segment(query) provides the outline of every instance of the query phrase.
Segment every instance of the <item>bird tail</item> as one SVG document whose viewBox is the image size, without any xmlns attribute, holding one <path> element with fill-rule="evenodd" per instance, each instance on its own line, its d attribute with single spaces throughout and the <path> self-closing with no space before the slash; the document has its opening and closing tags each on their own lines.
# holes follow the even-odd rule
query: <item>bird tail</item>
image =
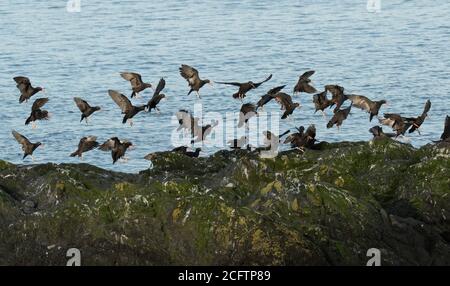
<svg viewBox="0 0 450 286">
<path fill-rule="evenodd" d="M 330 120 L 327 124 L 327 127 L 328 129 L 333 127 L 333 124 Z"/>
<path fill-rule="evenodd" d="M 72 157 L 80 156 L 80 153 L 79 155 L 78 150 L 74 152 L 69 156 Z"/>
<path fill-rule="evenodd" d="M 189 95 L 195 90 L 192 89 L 191 88 L 187 95 Z"/>
</svg>

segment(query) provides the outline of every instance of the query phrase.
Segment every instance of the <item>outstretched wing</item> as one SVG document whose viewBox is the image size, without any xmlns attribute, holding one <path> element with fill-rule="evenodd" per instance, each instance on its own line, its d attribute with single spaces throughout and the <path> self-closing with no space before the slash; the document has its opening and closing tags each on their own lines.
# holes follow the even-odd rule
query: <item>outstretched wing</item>
<svg viewBox="0 0 450 286">
<path fill-rule="evenodd" d="M 347 95 L 347 98 L 354 104 L 352 105 L 357 107 L 368 112 L 370 112 L 370 99 L 364 96 L 360 95 Z"/>
<path fill-rule="evenodd" d="M 270 74 L 266 79 L 258 83 L 254 83 L 254 87 L 256 88 L 258 87 L 262 84 L 268 81 L 272 78 L 272 74 Z"/>
<path fill-rule="evenodd" d="M 165 87 L 166 82 L 165 82 L 164 78 L 161 78 L 155 91 L 153 97 L 154 97 L 160 94 L 160 93 Z"/>
<path fill-rule="evenodd" d="M 307 79 L 312 76 L 315 72 L 314 70 L 309 70 L 311 71 L 308 71 L 304 73 L 300 76 L 300 79 Z"/>
<path fill-rule="evenodd" d="M 190 84 L 194 84 L 196 81 L 200 80 L 199 76 L 199 72 L 194 68 L 188 65 L 183 64 L 179 69 L 181 76 L 187 80 Z"/>
<path fill-rule="evenodd" d="M 283 86 L 278 86 L 269 90 L 267 93 L 267 94 L 272 95 L 276 94 L 282 90 L 283 88 L 284 90 L 285 85 L 281 85 Z"/>
<path fill-rule="evenodd" d="M 119 74 L 125 79 L 125 80 L 130 81 L 132 88 L 135 88 L 141 86 L 143 83 L 141 75 L 137 73 L 129 72 L 123 72 Z"/>
<path fill-rule="evenodd" d="M 49 100 L 48 98 L 40 98 L 35 100 L 32 106 L 32 111 L 34 111 L 39 109 L 43 107 Z"/>
<path fill-rule="evenodd" d="M 26 92 L 27 90 L 31 85 L 29 78 L 21 76 L 18 76 L 13 78 L 16 83 L 17 83 L 17 87 L 20 91 L 22 93 Z"/>
<path fill-rule="evenodd" d="M 74 97 L 74 100 L 77 106 L 81 112 L 84 112 L 90 108 L 90 105 L 84 100 L 78 97 Z"/>
<path fill-rule="evenodd" d="M 12 133 L 17 142 L 23 146 L 24 147 L 32 143 L 24 136 L 20 134 L 14 130 L 13 129 Z"/>
<path fill-rule="evenodd" d="M 99 147 L 100 150 L 105 151 L 109 151 L 115 148 L 117 140 L 116 140 L 113 138 L 110 139 L 106 141 L 101 145 Z"/>
<path fill-rule="evenodd" d="M 426 116 L 429 111 L 430 111 L 431 107 L 431 102 L 430 100 L 426 100 L 428 101 L 426 102 L 422 116 Z"/>
<path fill-rule="evenodd" d="M 108 92 L 110 96 L 113 100 L 119 107 L 122 111 L 122 113 L 126 113 L 130 111 L 132 108 L 133 107 L 129 99 L 124 95 L 114 90 L 109 90 Z"/>
</svg>

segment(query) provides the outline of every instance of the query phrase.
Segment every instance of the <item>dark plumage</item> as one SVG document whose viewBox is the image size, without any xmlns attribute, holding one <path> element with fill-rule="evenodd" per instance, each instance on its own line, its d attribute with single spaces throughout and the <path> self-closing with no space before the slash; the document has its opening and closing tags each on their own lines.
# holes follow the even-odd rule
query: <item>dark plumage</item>
<svg viewBox="0 0 450 286">
<path fill-rule="evenodd" d="M 196 124 L 195 124 L 194 128 L 194 132 L 192 137 L 196 139 L 191 140 L 191 144 L 193 144 L 197 142 L 204 141 L 207 136 L 212 132 L 213 128 L 217 126 L 220 123 L 216 120 L 213 120 L 211 123 L 201 127 Z"/>
<path fill-rule="evenodd" d="M 188 151 L 184 152 L 184 156 L 185 155 L 189 157 L 195 158 L 199 157 L 199 156 L 201 149 L 202 148 L 196 148 L 195 151 Z"/>
<path fill-rule="evenodd" d="M 23 158 L 24 159 L 28 156 L 32 156 L 34 151 L 40 146 L 42 146 L 44 145 L 40 142 L 35 143 L 31 143 L 26 137 L 13 130 L 12 133 L 12 134 L 18 143 L 22 145 L 22 149 L 24 153 Z"/>
<path fill-rule="evenodd" d="M 352 107 L 352 105 L 351 104 L 348 108 L 342 109 L 337 110 L 334 114 L 330 121 L 328 122 L 327 127 L 327 128 L 331 128 L 335 125 L 336 125 L 338 129 L 342 124 L 345 119 L 347 119 Z"/>
<path fill-rule="evenodd" d="M 130 124 L 131 127 L 133 124 L 132 119 L 135 115 L 144 110 L 148 106 L 146 105 L 138 106 L 134 106 L 132 105 L 130 100 L 124 95 L 114 90 L 109 90 L 108 92 L 110 96 L 113 100 L 119 107 L 124 115 L 122 122 L 124 125 L 128 120 Z"/>
<path fill-rule="evenodd" d="M 100 110 L 102 109 L 98 106 L 91 107 L 88 103 L 88 102 L 78 97 L 74 97 L 74 100 L 77 106 L 81 112 L 82 113 L 81 116 L 80 122 L 82 122 L 84 118 L 86 122 L 87 125 L 88 123 L 88 117 L 92 115 L 95 112 Z"/>
<path fill-rule="evenodd" d="M 131 83 L 132 91 L 131 98 L 135 97 L 136 96 L 141 92 L 148 88 L 153 88 L 151 83 L 144 83 L 140 74 L 132 72 L 123 72 L 119 74 L 123 77 L 123 78 Z"/>
<path fill-rule="evenodd" d="M 206 84 L 208 84 L 212 85 L 211 81 L 209 79 L 201 80 L 199 76 L 199 72 L 194 68 L 190 66 L 184 64 L 179 68 L 180 74 L 180 75 L 188 81 L 188 84 L 190 88 L 188 95 L 192 93 L 194 91 L 196 92 L 198 97 L 200 98 L 199 90 Z"/>
<path fill-rule="evenodd" d="M 311 148 L 315 145 L 314 144 L 316 141 L 315 136 L 316 138 L 316 130 L 315 125 L 310 125 L 306 131 L 305 133 L 305 128 L 301 125 L 297 130 L 298 132 L 290 135 L 285 139 L 284 144 L 290 143 L 291 147 L 292 148 L 297 148 L 302 149 L 307 148 Z"/>
<path fill-rule="evenodd" d="M 380 109 L 382 105 L 387 103 L 386 100 L 374 101 L 373 101 L 366 97 L 361 95 L 347 95 L 347 98 L 352 102 L 353 106 L 354 106 L 363 110 L 369 113 L 370 113 L 370 121 L 372 121 L 373 117 L 378 115 Z"/>
<path fill-rule="evenodd" d="M 238 126 L 239 128 L 243 126 L 245 122 L 246 125 L 247 124 L 249 119 L 257 114 L 256 106 L 254 104 L 250 103 L 246 103 L 241 106 L 241 107 L 239 115 L 239 119 Z"/>
<path fill-rule="evenodd" d="M 272 78 L 272 74 L 270 74 L 266 79 L 258 83 L 253 83 L 255 82 L 249 81 L 244 83 L 234 82 L 215 82 L 221 84 L 231 85 L 239 87 L 239 89 L 234 95 L 233 93 L 233 98 L 238 99 L 243 99 L 248 91 L 258 88 L 260 85 L 268 81 Z"/>
<path fill-rule="evenodd" d="M 13 78 L 16 83 L 17 83 L 16 87 L 18 88 L 21 93 L 19 100 L 19 104 L 25 101 L 27 102 L 32 96 L 41 91 L 45 91 L 44 88 L 40 87 L 33 87 L 28 77 L 19 76 Z"/>
<path fill-rule="evenodd" d="M 285 93 L 281 92 L 278 93 L 274 95 L 272 95 L 275 99 L 281 106 L 281 110 L 285 111 L 282 116 L 281 119 L 285 119 L 292 114 L 295 109 L 301 105 L 298 103 L 293 103 L 292 98 L 291 96 Z"/>
<path fill-rule="evenodd" d="M 440 138 L 443 142 L 444 141 L 450 142 L 450 116 L 446 116 L 444 130 Z"/>
<path fill-rule="evenodd" d="M 238 139 L 229 140 L 227 143 L 231 149 L 240 149 L 247 145 L 248 138 L 246 136 L 242 136 Z"/>
<path fill-rule="evenodd" d="M 30 115 L 25 122 L 25 125 L 27 125 L 31 122 L 33 122 L 33 129 L 36 128 L 35 121 L 40 120 L 47 120 L 49 119 L 49 115 L 48 111 L 40 109 L 50 100 L 47 98 L 41 98 L 35 100 L 32 106 Z"/>
<path fill-rule="evenodd" d="M 373 136 L 373 140 L 377 140 L 389 138 L 396 137 L 396 134 L 390 133 L 384 133 L 383 128 L 379 126 L 375 126 L 371 128 L 370 127 L 369 131 Z"/>
<path fill-rule="evenodd" d="M 329 91 L 332 95 L 332 100 L 331 98 L 332 104 L 329 106 L 331 107 L 335 105 L 336 105 L 334 111 L 337 111 L 347 99 L 347 97 L 344 93 L 344 88 L 338 85 L 326 85 L 325 88 L 325 90 Z"/>
<path fill-rule="evenodd" d="M 111 155 L 113 160 L 113 164 L 115 164 L 119 159 L 124 157 L 127 150 L 129 147 L 133 146 L 132 142 L 124 141 L 125 142 L 120 141 L 117 137 L 113 137 L 105 142 L 101 145 L 100 145 L 99 149 L 103 151 L 111 151 Z"/>
<path fill-rule="evenodd" d="M 293 90 L 294 94 L 304 92 L 312 94 L 313 93 L 317 92 L 317 90 L 309 83 L 311 82 L 310 77 L 316 72 L 312 70 L 306 72 L 300 76 L 298 81 Z"/>
<path fill-rule="evenodd" d="M 390 127 L 396 132 L 396 136 L 403 135 L 404 135 L 407 130 L 409 129 L 412 124 L 411 122 L 410 122 L 405 118 L 398 114 L 396 114 L 386 113 L 385 115 L 384 113 L 384 118 L 380 118 L 379 121 L 382 124 Z"/>
<path fill-rule="evenodd" d="M 419 133 L 420 135 L 420 131 L 419 129 L 420 127 L 428 116 L 428 113 L 431 108 L 431 101 L 429 100 L 427 100 L 426 105 L 425 103 L 424 109 L 421 115 L 415 118 L 411 118 L 408 120 L 412 125 L 410 129 L 409 128 L 409 133 L 412 133 L 417 130 Z"/>
<path fill-rule="evenodd" d="M 89 136 L 87 137 L 83 137 L 79 142 L 77 150 L 70 155 L 72 157 L 73 157 L 77 156 L 82 158 L 83 157 L 83 153 L 87 152 L 96 148 L 100 145 L 99 144 L 96 140 L 97 140 L 97 137 L 93 136 Z"/>
<path fill-rule="evenodd" d="M 158 107 L 157 106 L 162 99 L 165 98 L 165 94 L 163 94 L 161 93 L 164 88 L 166 83 L 164 79 L 162 78 L 161 78 L 155 91 L 151 99 L 148 101 L 147 106 L 148 111 L 151 112 L 152 109 L 156 109 L 158 112 L 160 111 Z"/>
<path fill-rule="evenodd" d="M 315 106 L 315 113 L 319 110 L 321 111 L 324 117 L 326 116 L 324 110 L 333 104 L 333 102 L 327 98 L 327 90 L 323 91 L 323 92 L 313 95 L 313 102 Z"/>
<path fill-rule="evenodd" d="M 257 103 L 257 109 L 262 108 L 262 107 L 273 99 L 275 94 L 279 93 L 285 86 L 286 85 L 282 85 L 271 89 L 264 95 L 261 98 Z"/>
<path fill-rule="evenodd" d="M 190 131 L 191 133 L 191 137 L 194 137 L 195 130 L 194 130 L 197 125 L 198 127 L 198 123 L 199 119 L 198 118 L 194 118 L 192 114 L 189 111 L 181 109 L 176 114 L 179 124 L 177 131 L 183 130 Z"/>
</svg>

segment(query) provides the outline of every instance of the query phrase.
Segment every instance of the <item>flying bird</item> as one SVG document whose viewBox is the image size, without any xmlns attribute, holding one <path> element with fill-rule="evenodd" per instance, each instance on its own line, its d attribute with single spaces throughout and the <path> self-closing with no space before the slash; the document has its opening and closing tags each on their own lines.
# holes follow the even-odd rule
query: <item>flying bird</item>
<svg viewBox="0 0 450 286">
<path fill-rule="evenodd" d="M 27 156 L 31 156 L 33 161 L 34 161 L 33 153 L 39 146 L 43 146 L 44 145 L 40 142 L 35 143 L 31 143 L 26 137 L 13 130 L 12 133 L 12 134 L 18 143 L 22 145 L 22 149 L 24 153 L 23 158 L 24 160 Z"/>
<path fill-rule="evenodd" d="M 165 98 L 166 97 L 165 94 L 163 94 L 161 93 L 164 88 L 166 83 L 164 79 L 162 78 L 161 78 L 156 89 L 155 90 L 153 95 L 151 99 L 148 101 L 147 106 L 148 111 L 151 112 L 152 109 L 156 109 L 159 113 L 160 112 L 159 108 L 157 106 L 161 100 Z"/>
<path fill-rule="evenodd" d="M 346 120 L 351 110 L 352 106 L 351 104 L 350 106 L 344 109 L 340 109 L 336 111 L 330 121 L 328 122 L 327 127 L 327 128 L 331 128 L 335 125 L 337 126 L 338 130 L 343 123 L 344 120 Z"/>
<path fill-rule="evenodd" d="M 408 132 L 411 133 L 412 133 L 417 130 L 420 135 L 420 131 L 419 129 L 420 127 L 428 116 L 428 112 L 430 111 L 431 107 L 431 101 L 429 100 L 427 100 L 426 105 L 425 103 L 424 109 L 421 115 L 415 118 L 409 118 L 406 120 L 412 124 L 412 125 Z"/>
<path fill-rule="evenodd" d="M 137 114 L 142 111 L 146 109 L 147 105 L 135 106 L 133 106 L 130 100 L 124 95 L 114 90 L 109 90 L 108 92 L 110 96 L 113 100 L 119 107 L 124 115 L 122 122 L 124 125 L 128 120 L 131 127 L 133 124 L 132 118 Z"/>
<path fill-rule="evenodd" d="M 243 123 L 247 124 L 249 119 L 254 116 L 258 114 L 255 105 L 251 103 L 246 103 L 242 105 L 240 110 L 239 117 L 238 127 L 240 128 L 245 124 Z"/>
<path fill-rule="evenodd" d="M 338 85 L 326 85 L 325 88 L 325 90 L 329 91 L 332 95 L 331 102 L 332 100 L 332 104 L 329 106 L 331 107 L 335 105 L 336 105 L 335 109 L 333 110 L 335 111 L 339 110 L 343 103 L 347 100 L 347 96 L 344 93 L 344 88 Z"/>
<path fill-rule="evenodd" d="M 297 132 L 290 135 L 285 139 L 284 144 L 290 144 L 292 149 L 293 148 L 303 150 L 306 148 L 311 148 L 315 145 L 314 144 L 316 141 L 315 136 L 316 138 L 316 129 L 315 125 L 310 125 L 306 131 L 305 133 L 305 129 L 302 125 L 298 128 L 296 128 Z"/>
<path fill-rule="evenodd" d="M 152 84 L 143 82 L 141 75 L 137 73 L 131 72 L 121 72 L 120 74 L 123 78 L 131 83 L 132 91 L 131 98 L 140 95 L 138 94 L 148 88 L 153 88 Z"/>
<path fill-rule="evenodd" d="M 176 114 L 177 119 L 179 124 L 177 131 L 183 130 L 186 131 L 191 132 L 191 136 L 194 137 L 194 130 L 197 125 L 198 127 L 198 123 L 199 119 L 195 117 L 195 119 L 193 116 L 189 111 L 181 109 Z"/>
<path fill-rule="evenodd" d="M 274 95 L 272 95 L 275 99 L 281 106 L 281 110 L 285 111 L 282 116 L 281 119 L 285 119 L 292 114 L 295 109 L 301 105 L 298 103 L 293 103 L 292 98 L 291 96 L 285 93 L 281 92 L 278 93 Z"/>
<path fill-rule="evenodd" d="M 404 135 L 407 130 L 411 127 L 412 123 L 406 118 L 405 118 L 398 114 L 386 113 L 385 115 L 384 113 L 384 118 L 380 118 L 379 121 L 382 125 L 385 125 L 390 127 L 396 132 L 396 136 Z"/>
<path fill-rule="evenodd" d="M 78 97 L 74 97 L 74 102 L 75 100 L 76 105 L 82 114 L 81 113 L 81 118 L 80 122 L 82 122 L 84 118 L 86 122 L 86 124 L 88 124 L 88 117 L 92 115 L 95 112 L 100 110 L 102 109 L 98 106 L 91 107 L 88 103 L 88 102 Z"/>
<path fill-rule="evenodd" d="M 283 86 L 278 86 L 269 90 L 265 95 L 261 96 L 261 98 L 257 103 L 257 109 L 262 108 L 264 108 L 262 107 L 273 99 L 275 94 L 279 93 L 285 86 L 286 85 L 281 85 Z"/>
<path fill-rule="evenodd" d="M 323 91 L 323 92 L 313 95 L 313 102 L 315 106 L 315 113 L 320 110 L 321 111 L 324 118 L 326 119 L 326 115 L 324 110 L 329 107 L 333 104 L 333 102 L 327 98 L 327 90 Z"/>
<path fill-rule="evenodd" d="M 19 99 L 19 103 L 26 102 L 34 95 L 40 91 L 45 92 L 45 89 L 42 87 L 33 87 L 28 77 L 19 76 L 13 78 L 14 80 L 17 84 L 16 86 L 19 90 L 21 94 Z"/>
<path fill-rule="evenodd" d="M 213 128 L 217 126 L 219 124 L 218 120 L 213 120 L 211 123 L 201 127 L 197 125 L 194 126 L 194 132 L 192 137 L 196 139 L 191 140 L 191 144 L 193 144 L 197 142 L 204 141 L 207 136 L 212 132 Z"/>
<path fill-rule="evenodd" d="M 379 126 L 375 126 L 371 128 L 370 127 L 369 131 L 373 136 L 373 140 L 379 140 L 383 139 L 396 137 L 397 135 L 393 133 L 384 133 L 383 128 Z"/>
<path fill-rule="evenodd" d="M 235 93 L 233 94 L 233 98 L 242 100 L 250 90 L 258 88 L 259 86 L 268 81 L 272 78 L 272 74 L 270 74 L 266 79 L 258 83 L 253 83 L 255 82 L 249 81 L 244 83 L 234 82 L 217 82 L 215 83 L 222 84 L 231 85 L 239 87 L 239 90 Z"/>
<path fill-rule="evenodd" d="M 316 72 L 312 70 L 304 73 L 300 76 L 298 81 L 293 90 L 294 94 L 300 93 L 303 92 L 308 93 L 310 94 L 315 93 L 318 91 L 311 85 L 310 84 L 311 82 L 310 77 Z"/>
<path fill-rule="evenodd" d="M 111 151 L 111 155 L 113 160 L 113 164 L 115 164 L 119 159 L 123 158 L 124 160 L 128 160 L 125 156 L 127 149 L 133 146 L 132 142 L 126 141 L 120 141 L 117 137 L 113 137 L 101 144 L 99 147 L 100 150 L 105 151 Z"/>
<path fill-rule="evenodd" d="M 30 115 L 25 122 L 25 125 L 28 125 L 31 121 L 32 123 L 32 128 L 35 129 L 36 127 L 36 123 L 34 123 L 38 120 L 47 120 L 51 117 L 48 111 L 40 109 L 50 100 L 47 98 L 41 98 L 35 100 L 32 106 Z"/>
<path fill-rule="evenodd" d="M 363 110 L 369 113 L 370 115 L 370 121 L 372 121 L 373 117 L 378 115 L 380 109 L 382 105 L 387 103 L 386 100 L 374 101 L 371 100 L 365 96 L 359 95 L 347 95 L 347 98 L 352 102 L 353 106 L 354 106 Z"/>
<path fill-rule="evenodd" d="M 183 64 L 179 69 L 181 76 L 187 80 L 190 88 L 190 90 L 188 93 L 189 96 L 193 91 L 195 91 L 198 97 L 199 99 L 200 97 L 199 90 L 206 84 L 212 85 L 212 83 L 209 79 L 201 80 L 199 76 L 199 72 L 194 68 L 188 65 Z"/>
<path fill-rule="evenodd" d="M 83 157 L 83 153 L 90 151 L 98 147 L 99 145 L 100 144 L 96 141 L 97 139 L 97 137 L 93 136 L 89 136 L 87 137 L 83 137 L 79 142 L 77 150 L 70 155 L 72 157 L 78 156 L 79 157 L 82 159 Z"/>
</svg>

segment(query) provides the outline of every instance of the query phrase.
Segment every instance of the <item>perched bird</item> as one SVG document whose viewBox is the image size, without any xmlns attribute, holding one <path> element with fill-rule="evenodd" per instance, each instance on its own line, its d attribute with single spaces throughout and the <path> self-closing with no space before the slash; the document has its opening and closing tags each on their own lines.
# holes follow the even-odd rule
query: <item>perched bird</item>
<svg viewBox="0 0 450 286">
<path fill-rule="evenodd" d="M 319 109 L 322 113 L 324 118 L 326 118 L 326 115 L 324 110 L 329 107 L 333 104 L 333 102 L 327 98 L 327 90 L 323 91 L 323 92 L 313 95 L 313 102 L 315 106 L 315 114 Z"/>
<path fill-rule="evenodd" d="M 249 119 L 254 116 L 258 114 L 255 105 L 251 103 L 246 103 L 242 105 L 240 110 L 239 117 L 238 127 L 240 128 L 245 124 L 243 123 L 247 124 Z"/>
<path fill-rule="evenodd" d="M 24 160 L 27 156 L 31 156 L 33 161 L 34 161 L 33 153 L 37 147 L 42 146 L 44 145 L 40 142 L 35 143 L 31 143 L 26 137 L 13 130 L 12 133 L 17 142 L 22 145 L 22 149 L 24 152 L 23 158 Z"/>
<path fill-rule="evenodd" d="M 77 150 L 70 155 L 72 157 L 79 156 L 77 157 L 83 158 L 83 153 L 87 152 L 96 148 L 100 145 L 99 144 L 96 140 L 97 140 L 97 137 L 93 136 L 89 136 L 87 137 L 83 137 L 79 142 Z"/>
<path fill-rule="evenodd" d="M 292 98 L 291 96 L 285 93 L 281 92 L 278 93 L 274 95 L 272 95 L 275 99 L 281 106 L 281 110 L 285 111 L 282 116 L 281 119 L 285 119 L 292 114 L 295 109 L 301 105 L 298 103 L 293 103 Z"/>
<path fill-rule="evenodd" d="M 40 120 L 48 120 L 50 116 L 49 112 L 45 110 L 41 110 L 41 108 L 50 100 L 47 98 L 41 98 L 35 100 L 32 106 L 30 115 L 27 119 L 24 125 L 28 125 L 31 121 L 32 123 L 32 128 L 35 129 L 36 125 L 35 121 Z"/>
<path fill-rule="evenodd" d="M 217 126 L 219 124 L 218 120 L 213 120 L 211 123 L 201 127 L 197 125 L 195 125 L 194 130 L 194 134 L 193 138 L 196 138 L 191 141 L 191 144 L 193 144 L 197 142 L 204 141 L 207 136 L 212 132 L 213 128 Z"/>
<path fill-rule="evenodd" d="M 342 124 L 345 119 L 347 119 L 352 107 L 352 105 L 351 104 L 348 108 L 342 109 L 337 110 L 334 114 L 330 121 L 328 122 L 327 127 L 327 128 L 331 128 L 335 125 L 336 125 L 339 131 L 339 128 Z"/>
<path fill-rule="evenodd" d="M 165 94 L 162 94 L 161 92 L 164 88 L 166 83 L 164 79 L 162 78 L 161 78 L 155 91 L 151 99 L 148 101 L 147 106 L 148 111 L 151 112 L 152 109 L 156 109 L 159 113 L 160 112 L 159 108 L 157 106 L 162 99 L 165 98 Z"/>
<path fill-rule="evenodd" d="M 239 87 L 239 90 L 235 93 L 233 94 L 233 98 L 242 100 L 246 95 L 247 92 L 253 89 L 257 88 L 262 84 L 268 81 L 272 78 L 272 74 L 270 74 L 266 79 L 258 83 L 253 83 L 255 82 L 249 81 L 244 83 L 234 82 L 215 82 L 221 84 L 231 85 Z"/>
<path fill-rule="evenodd" d="M 16 83 L 17 83 L 16 87 L 18 88 L 21 93 L 19 100 L 19 103 L 26 102 L 34 95 L 39 92 L 41 91 L 45 92 L 45 89 L 42 87 L 33 87 L 28 77 L 19 76 L 13 78 Z"/>
<path fill-rule="evenodd" d="M 201 80 L 199 76 L 199 72 L 194 68 L 190 66 L 183 64 L 179 69 L 181 76 L 187 80 L 190 87 L 190 91 L 189 91 L 188 95 L 192 93 L 194 91 L 196 92 L 198 97 L 200 98 L 199 90 L 206 84 L 212 85 L 212 83 L 209 79 Z"/>
<path fill-rule="evenodd" d="M 184 152 L 184 156 L 185 155 L 189 157 L 195 158 L 199 157 L 200 151 L 201 153 L 201 148 L 196 148 L 195 151 L 188 151 Z"/>
<path fill-rule="evenodd" d="M 316 130 L 315 125 L 310 125 L 306 131 L 305 133 L 305 129 L 302 125 L 298 128 L 296 128 L 298 132 L 290 135 L 285 139 L 284 144 L 290 144 L 291 148 L 295 148 L 303 150 L 305 148 L 311 148 L 315 145 L 314 144 L 316 141 L 315 136 L 316 138 Z"/>
<path fill-rule="evenodd" d="M 386 100 L 374 101 L 371 100 L 365 96 L 359 95 L 347 95 L 347 98 L 352 102 L 353 106 L 354 106 L 363 110 L 369 113 L 370 113 L 370 121 L 372 121 L 373 117 L 378 115 L 380 109 L 382 105 L 387 103 Z"/>
<path fill-rule="evenodd" d="M 412 123 L 405 118 L 398 114 L 396 114 L 386 113 L 385 115 L 384 113 L 384 118 L 380 118 L 379 121 L 382 124 L 391 127 L 395 132 L 396 130 L 396 134 L 397 138 L 400 135 L 404 135 L 407 130 L 411 127 Z"/>
<path fill-rule="evenodd" d="M 229 140 L 227 143 L 231 149 L 240 149 L 247 145 L 248 139 L 246 136 L 242 136 L 238 139 Z"/>
<path fill-rule="evenodd" d="M 181 109 L 176 114 L 176 116 L 178 120 L 179 126 L 178 125 L 177 131 L 183 130 L 186 131 L 191 132 L 191 136 L 194 137 L 194 128 L 199 125 L 198 124 L 199 119 L 195 117 L 195 119 L 193 116 L 189 111 Z"/>
<path fill-rule="evenodd" d="M 450 142 L 450 116 L 446 116 L 445 124 L 443 133 L 442 134 L 440 138 L 443 142 L 444 141 Z"/>
<path fill-rule="evenodd" d="M 412 125 L 408 132 L 411 133 L 412 133 L 417 130 L 420 135 L 420 131 L 419 129 L 420 127 L 428 116 L 428 113 L 431 108 L 431 101 L 429 100 L 427 100 L 426 105 L 425 103 L 424 109 L 421 115 L 415 118 L 409 118 L 406 120 L 412 124 Z"/>
<path fill-rule="evenodd" d="M 171 152 L 178 153 L 185 155 L 188 149 L 186 146 L 180 146 L 171 150 Z M 144 159 L 151 161 L 152 161 L 157 158 L 160 153 L 161 155 L 161 152 L 153 152 L 155 153 L 150 153 L 145 156 Z"/>
<path fill-rule="evenodd" d="M 396 137 L 396 134 L 392 133 L 384 133 L 383 128 L 379 126 L 375 126 L 371 128 L 370 127 L 369 131 L 373 136 L 373 140 L 378 140 L 383 139 Z"/>
<path fill-rule="evenodd" d="M 88 123 L 88 117 L 92 115 L 95 112 L 100 110 L 102 109 L 98 106 L 91 107 L 88 103 L 88 102 L 78 97 L 74 97 L 74 100 L 77 106 L 81 112 L 81 118 L 80 122 L 82 122 L 84 118 L 86 122 L 87 125 Z"/>
<path fill-rule="evenodd" d="M 293 93 L 295 94 L 303 92 L 309 93 L 311 94 L 317 92 L 317 90 L 309 83 L 311 82 L 310 77 L 316 72 L 312 70 L 304 73 L 300 76 L 298 81 L 294 88 Z"/>
<path fill-rule="evenodd" d="M 281 85 L 283 86 L 278 86 L 269 90 L 265 95 L 261 96 L 261 98 L 257 103 L 257 109 L 261 108 L 266 104 L 271 101 L 274 97 L 272 96 L 280 92 L 285 86 L 286 85 Z"/>
<path fill-rule="evenodd" d="M 338 85 L 326 85 L 325 88 L 325 90 L 329 91 L 332 95 L 332 100 L 331 98 L 332 104 L 329 106 L 331 107 L 335 105 L 336 105 L 335 110 L 333 111 L 337 111 L 347 99 L 347 97 L 344 93 L 344 88 Z"/>
<path fill-rule="evenodd" d="M 187 151 L 188 147 L 186 146 L 177 146 L 179 147 L 174 147 L 176 148 L 172 149 L 172 152 L 179 152 L 183 153 Z"/>
<path fill-rule="evenodd" d="M 263 131 L 263 135 L 265 136 L 264 140 L 264 144 L 266 148 L 267 149 L 271 149 L 273 146 L 273 150 L 278 150 L 279 143 L 281 142 L 280 138 L 290 133 L 290 130 L 287 130 L 287 131 L 277 136 L 270 131 Z"/>
<path fill-rule="evenodd" d="M 132 118 L 137 114 L 142 111 L 146 109 L 147 105 L 135 106 L 132 105 L 130 100 L 124 95 L 114 90 L 109 90 L 108 92 L 110 96 L 113 100 L 119 107 L 122 111 L 122 114 L 125 114 L 123 118 L 122 123 L 125 124 L 128 120 L 131 127 L 133 124 Z"/>
<path fill-rule="evenodd" d="M 140 95 L 138 94 L 148 88 L 153 88 L 151 83 L 144 83 L 140 74 L 132 72 L 121 72 L 120 74 L 123 78 L 131 83 L 132 91 L 131 98 Z"/>
<path fill-rule="evenodd" d="M 113 160 L 113 164 L 115 164 L 119 159 L 123 158 L 124 160 L 128 160 L 128 159 L 124 157 L 127 150 L 129 148 L 133 146 L 132 142 L 126 141 L 122 142 L 116 137 L 112 137 L 112 138 L 106 141 L 101 145 L 100 145 L 99 149 L 103 151 L 111 151 L 111 155 Z"/>
</svg>

